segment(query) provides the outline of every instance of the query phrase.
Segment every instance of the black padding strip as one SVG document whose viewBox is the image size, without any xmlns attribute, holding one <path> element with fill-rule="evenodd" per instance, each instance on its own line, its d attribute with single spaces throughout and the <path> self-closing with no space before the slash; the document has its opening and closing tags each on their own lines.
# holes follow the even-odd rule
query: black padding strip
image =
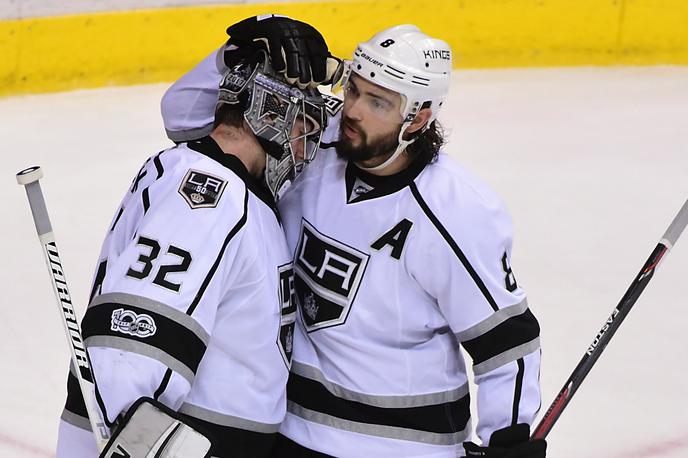
<svg viewBox="0 0 688 458">
<path fill-rule="evenodd" d="M 467 351 L 473 360 L 474 365 L 479 364 L 506 351 L 536 339 L 540 334 L 540 328 L 537 320 L 528 308 L 524 313 L 510 318 L 487 332 L 473 339 L 462 342 L 460 343 Z"/>
<path fill-rule="evenodd" d="M 388 426 L 435 433 L 454 433 L 463 431 L 466 427 L 470 417 L 470 397 L 467 395 L 455 401 L 433 405 L 404 408 L 388 408 L 373 406 L 337 397 L 328 391 L 325 386 L 314 380 L 303 377 L 291 372 L 287 389 L 288 399 L 305 408 L 330 415 L 338 418 L 356 422 Z"/>
<path fill-rule="evenodd" d="M 152 346 L 166 353 L 186 366 L 195 374 L 206 349 L 204 342 L 193 331 L 167 316 L 128 304 L 114 303 L 108 302 L 89 307 L 82 323 L 82 331 L 84 340 L 94 336 L 105 336 L 122 338 Z M 144 314 L 149 316 L 155 322 L 155 333 L 147 336 L 139 336 L 126 333 L 121 330 L 112 330 L 113 315 L 118 308 L 133 312 L 138 315 Z"/>
</svg>

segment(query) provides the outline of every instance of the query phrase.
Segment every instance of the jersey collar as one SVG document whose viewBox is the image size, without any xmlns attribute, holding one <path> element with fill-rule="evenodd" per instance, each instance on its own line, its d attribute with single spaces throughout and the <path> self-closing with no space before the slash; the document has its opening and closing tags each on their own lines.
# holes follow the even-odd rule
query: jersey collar
<svg viewBox="0 0 688 458">
<path fill-rule="evenodd" d="M 250 174 L 241 160 L 236 156 L 224 152 L 210 135 L 196 140 L 190 141 L 186 144 L 189 148 L 214 160 L 235 173 L 245 184 L 249 190 L 268 206 L 278 215 L 277 208 L 273 196 L 262 183 L 262 180 L 258 180 Z"/>
<path fill-rule="evenodd" d="M 380 176 L 371 174 L 359 168 L 352 162 L 347 163 L 345 175 L 347 203 L 350 204 L 372 199 L 392 194 L 402 189 L 411 183 L 420 173 L 425 168 L 426 164 L 419 161 L 414 161 L 405 169 L 393 175 L 385 176 Z"/>
</svg>

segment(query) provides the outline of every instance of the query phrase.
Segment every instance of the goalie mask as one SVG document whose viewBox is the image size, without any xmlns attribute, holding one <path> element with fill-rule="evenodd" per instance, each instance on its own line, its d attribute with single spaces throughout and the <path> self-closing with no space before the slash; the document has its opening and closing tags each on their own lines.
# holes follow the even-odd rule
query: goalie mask
<svg viewBox="0 0 688 458">
<path fill-rule="evenodd" d="M 280 77 L 276 76 L 265 53 L 259 52 L 255 61 L 245 61 L 230 69 L 223 75 L 219 90 L 219 103 L 238 105 L 244 109 L 244 118 L 266 153 L 265 183 L 273 196 L 278 199 L 303 169 L 305 165 L 314 159 L 327 121 L 324 99 L 316 88 L 301 89 L 291 86 Z"/>
</svg>

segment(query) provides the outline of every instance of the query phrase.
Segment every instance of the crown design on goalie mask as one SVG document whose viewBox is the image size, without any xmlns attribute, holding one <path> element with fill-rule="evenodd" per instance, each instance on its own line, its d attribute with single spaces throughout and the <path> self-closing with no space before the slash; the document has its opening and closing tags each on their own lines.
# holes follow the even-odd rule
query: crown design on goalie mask
<svg viewBox="0 0 688 458">
<path fill-rule="evenodd" d="M 303 89 L 290 85 L 273 71 L 269 58 L 264 51 L 260 51 L 250 58 L 227 70 L 224 74 L 220 83 L 218 103 L 237 105 L 244 110 L 244 118 L 266 153 L 265 183 L 273 196 L 278 199 L 299 174 L 305 165 L 313 160 L 320 143 L 321 137 L 327 122 L 324 99 L 318 90 L 310 87 Z M 294 145 L 300 145 L 296 150 Z M 299 133 L 294 135 L 296 129 Z"/>
</svg>

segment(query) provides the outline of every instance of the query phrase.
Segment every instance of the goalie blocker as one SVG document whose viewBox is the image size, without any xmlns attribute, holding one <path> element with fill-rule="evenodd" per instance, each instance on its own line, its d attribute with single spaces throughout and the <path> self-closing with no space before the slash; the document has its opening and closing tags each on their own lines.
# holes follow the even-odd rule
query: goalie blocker
<svg viewBox="0 0 688 458">
<path fill-rule="evenodd" d="M 127 458 L 132 457 L 149 458 L 202 458 L 209 457 L 212 443 L 209 435 L 188 424 L 184 416 L 168 408 L 162 404 L 150 398 L 141 398 L 135 402 L 121 421 L 121 426 L 112 437 L 101 454 L 99 458 Z"/>
</svg>

